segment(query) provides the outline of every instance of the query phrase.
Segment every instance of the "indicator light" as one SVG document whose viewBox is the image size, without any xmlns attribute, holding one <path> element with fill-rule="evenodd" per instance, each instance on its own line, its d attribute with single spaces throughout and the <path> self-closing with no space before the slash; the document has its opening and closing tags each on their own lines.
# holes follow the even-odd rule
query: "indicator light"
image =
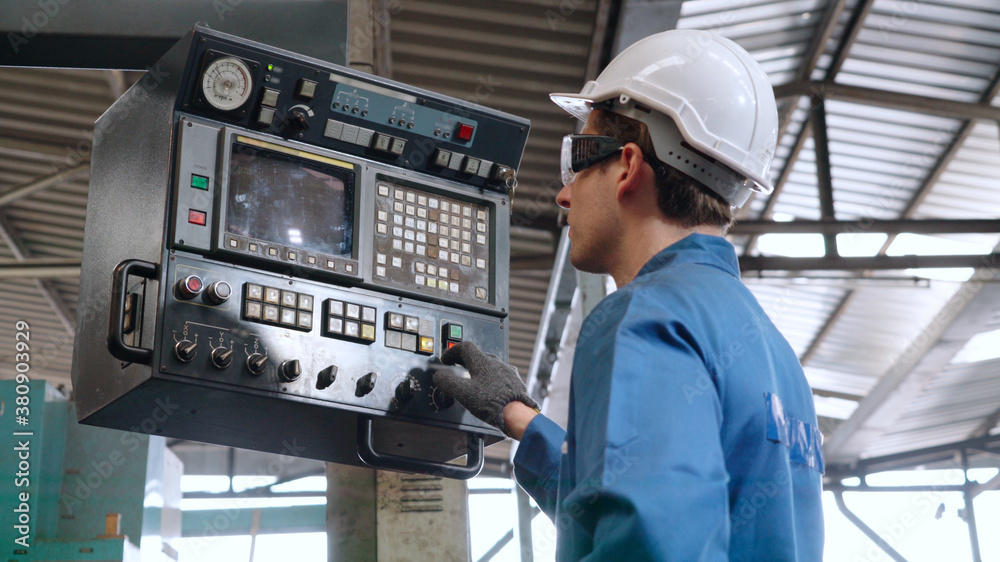
<svg viewBox="0 0 1000 562">
<path fill-rule="evenodd" d="M 189 210 L 189 223 L 202 226 L 206 225 L 207 216 L 205 212 L 194 210 Z"/>
<path fill-rule="evenodd" d="M 194 188 L 204 190 L 208 190 L 208 179 L 207 177 L 195 174 L 192 174 L 191 181 L 191 187 Z"/>
<path fill-rule="evenodd" d="M 267 70 L 270 71 L 272 71 L 274 69 L 274 65 L 272 64 L 268 64 L 267 66 Z"/>
</svg>

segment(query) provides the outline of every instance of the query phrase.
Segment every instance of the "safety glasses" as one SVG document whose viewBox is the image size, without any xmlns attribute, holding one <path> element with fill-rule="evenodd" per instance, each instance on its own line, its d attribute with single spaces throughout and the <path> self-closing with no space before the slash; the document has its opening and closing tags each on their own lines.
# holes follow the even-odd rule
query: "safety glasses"
<svg viewBox="0 0 1000 562">
<path fill-rule="evenodd" d="M 574 181 L 577 174 L 581 171 L 618 153 L 623 147 L 622 143 L 613 137 L 575 134 L 569 134 L 564 137 L 561 150 L 561 178 L 564 185 L 569 185 Z"/>
</svg>

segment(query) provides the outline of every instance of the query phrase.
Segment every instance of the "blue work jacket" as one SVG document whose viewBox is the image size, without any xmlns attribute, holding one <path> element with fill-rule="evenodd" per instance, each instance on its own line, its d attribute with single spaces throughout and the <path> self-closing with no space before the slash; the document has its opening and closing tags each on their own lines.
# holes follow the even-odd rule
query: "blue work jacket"
<svg viewBox="0 0 1000 562">
<path fill-rule="evenodd" d="M 529 424 L 514 458 L 516 479 L 555 523 L 558 561 L 721 560 L 822 560 L 823 532 L 821 496 L 822 450 L 811 391 L 796 355 L 740 279 L 734 248 L 721 237 L 693 234 L 654 255 L 632 282 L 605 298 L 583 322 L 575 351 L 567 431 L 540 414 Z"/>
</svg>

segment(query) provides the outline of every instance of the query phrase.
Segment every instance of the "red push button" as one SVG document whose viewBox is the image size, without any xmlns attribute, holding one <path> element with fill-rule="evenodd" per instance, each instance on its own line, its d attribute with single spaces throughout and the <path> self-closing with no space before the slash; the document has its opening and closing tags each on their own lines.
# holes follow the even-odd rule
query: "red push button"
<svg viewBox="0 0 1000 562">
<path fill-rule="evenodd" d="M 459 123 L 456 129 L 455 136 L 458 140 L 467 141 L 471 140 L 474 131 L 474 127 L 471 125 L 463 123 Z"/>
<path fill-rule="evenodd" d="M 194 210 L 189 210 L 189 223 L 204 226 L 206 225 L 207 216 L 205 212 Z"/>
</svg>

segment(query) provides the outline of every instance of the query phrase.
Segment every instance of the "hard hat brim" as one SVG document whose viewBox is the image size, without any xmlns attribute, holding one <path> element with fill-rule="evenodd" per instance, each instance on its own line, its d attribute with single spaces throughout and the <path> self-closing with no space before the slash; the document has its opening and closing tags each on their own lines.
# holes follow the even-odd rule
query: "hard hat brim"
<svg viewBox="0 0 1000 562">
<path fill-rule="evenodd" d="M 570 114 L 582 121 L 586 121 L 592 110 L 593 99 L 589 97 L 581 94 L 563 93 L 552 93 L 548 95 L 554 103 Z"/>
</svg>

